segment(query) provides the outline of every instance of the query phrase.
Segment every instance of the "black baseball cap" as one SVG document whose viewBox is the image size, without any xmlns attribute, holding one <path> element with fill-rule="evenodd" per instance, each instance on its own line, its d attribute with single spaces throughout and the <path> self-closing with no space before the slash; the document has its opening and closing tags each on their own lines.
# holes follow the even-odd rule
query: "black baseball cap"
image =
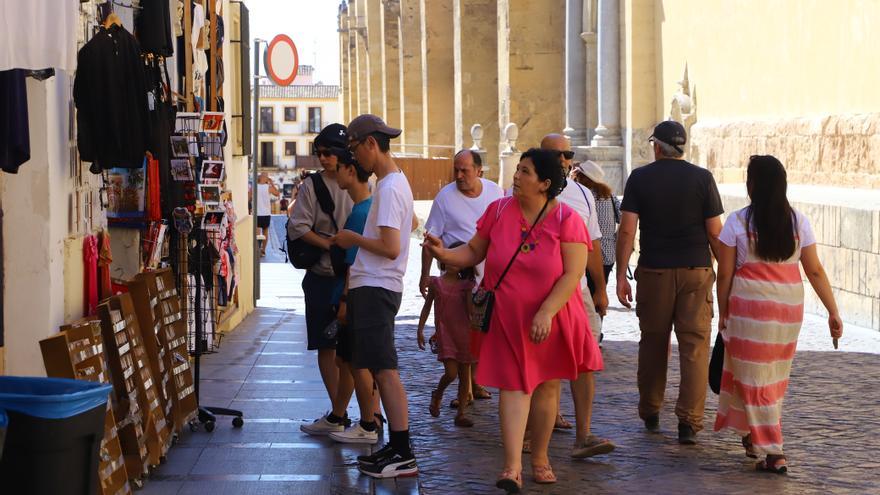
<svg viewBox="0 0 880 495">
<path fill-rule="evenodd" d="M 669 120 L 663 121 L 656 125 L 649 139 L 654 139 L 670 145 L 682 154 L 683 150 L 678 146 L 683 145 L 687 142 L 687 137 L 685 129 L 679 122 Z"/>
<path fill-rule="evenodd" d="M 333 123 L 324 127 L 315 139 L 314 142 L 315 147 L 320 146 L 328 148 L 346 149 L 348 145 L 348 132 L 346 126 L 338 123 Z"/>
</svg>

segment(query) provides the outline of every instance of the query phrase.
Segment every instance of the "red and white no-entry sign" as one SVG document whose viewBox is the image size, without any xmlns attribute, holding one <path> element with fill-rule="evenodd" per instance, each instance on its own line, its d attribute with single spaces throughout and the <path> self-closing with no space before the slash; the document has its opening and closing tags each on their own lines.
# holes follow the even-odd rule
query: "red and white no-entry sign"
<svg viewBox="0 0 880 495">
<path fill-rule="evenodd" d="M 280 34 L 273 38 L 268 47 L 265 59 L 266 71 L 272 81 L 279 86 L 286 86 L 291 84 L 297 76 L 298 68 L 298 53 L 295 45 L 292 39 L 288 35 Z"/>
</svg>

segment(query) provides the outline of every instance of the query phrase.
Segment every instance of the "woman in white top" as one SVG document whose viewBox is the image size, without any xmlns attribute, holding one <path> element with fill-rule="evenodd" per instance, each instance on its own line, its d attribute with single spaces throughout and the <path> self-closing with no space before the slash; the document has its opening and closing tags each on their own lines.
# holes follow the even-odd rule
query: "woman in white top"
<svg viewBox="0 0 880 495">
<path fill-rule="evenodd" d="M 785 169 L 775 156 L 751 156 L 747 171 L 747 186 L 751 204 L 729 216 L 719 237 L 721 245 L 718 262 L 717 291 L 720 315 L 719 328 L 725 346 L 723 370 L 715 431 L 728 428 L 740 435 L 747 457 L 767 456 L 756 464 L 757 469 L 781 474 L 788 470 L 782 448 L 781 410 L 802 321 L 804 296 L 799 264 L 803 267 L 806 277 L 829 313 L 828 324 L 834 343 L 842 334 L 842 324 L 827 276 L 818 257 L 813 234 L 808 219 L 790 206 L 786 196 L 787 185 Z"/>
<path fill-rule="evenodd" d="M 271 200 L 270 195 L 279 196 L 279 191 L 266 172 L 262 172 L 258 178 L 256 202 L 257 225 L 260 232 L 264 239 L 261 244 L 261 256 L 265 256 L 266 252 L 266 246 L 268 242 L 268 229 L 271 223 Z"/>
</svg>

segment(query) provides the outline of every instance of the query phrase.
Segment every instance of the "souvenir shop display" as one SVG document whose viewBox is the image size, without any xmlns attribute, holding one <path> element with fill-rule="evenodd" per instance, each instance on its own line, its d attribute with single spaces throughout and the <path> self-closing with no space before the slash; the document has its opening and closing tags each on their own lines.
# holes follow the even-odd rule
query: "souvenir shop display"
<svg viewBox="0 0 880 495">
<path fill-rule="evenodd" d="M 39 341 L 48 377 L 67 378 L 85 380 L 101 383 L 110 383 L 110 378 L 105 357 L 100 322 L 93 319 L 85 319 L 61 327 L 61 332 L 46 339 Z M 126 469 L 126 464 L 117 430 L 117 424 L 110 401 L 108 403 L 104 426 L 104 433 L 99 452 L 98 477 L 101 489 L 101 495 L 124 495 L 132 493 Z"/>
</svg>

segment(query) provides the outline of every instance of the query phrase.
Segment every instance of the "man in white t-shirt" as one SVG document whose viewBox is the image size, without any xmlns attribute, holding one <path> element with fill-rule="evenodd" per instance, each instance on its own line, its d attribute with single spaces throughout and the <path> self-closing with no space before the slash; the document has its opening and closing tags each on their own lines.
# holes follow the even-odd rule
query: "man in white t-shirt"
<svg viewBox="0 0 880 495">
<path fill-rule="evenodd" d="M 568 180 L 566 186 L 557 198 L 561 202 L 573 208 L 585 222 L 593 247 L 588 256 L 587 270 L 596 282 L 596 292 L 591 298 L 587 289 L 585 275 L 581 284 L 583 299 L 593 337 L 598 339 L 601 329 L 601 316 L 604 316 L 608 305 L 601 250 L 601 233 L 596 212 L 595 200 L 591 192 L 576 181 Z M 590 428 L 595 387 L 593 373 L 580 373 L 575 381 L 570 382 L 576 415 L 576 440 L 571 456 L 577 458 L 584 458 L 611 452 L 616 447 L 611 442 L 593 435 Z M 558 151 L 567 177 L 573 162 L 574 154 L 571 150 L 569 139 L 559 134 L 549 134 L 541 140 L 541 149 Z M 562 418 L 557 418 L 558 425 Z"/>
<path fill-rule="evenodd" d="M 466 243 L 476 232 L 476 224 L 490 203 L 503 197 L 503 191 L 497 183 L 481 178 L 482 160 L 479 154 L 465 148 L 455 155 L 453 164 L 455 181 L 443 187 L 434 198 L 431 210 L 425 227 L 428 232 L 440 238 L 445 247 L 457 241 Z M 425 296 L 427 289 L 431 263 L 433 259 L 427 250 L 423 248 L 420 284 L 420 292 Z"/>
<path fill-rule="evenodd" d="M 443 187 L 434 198 L 431 210 L 426 223 L 426 231 L 440 238 L 444 246 L 449 246 L 456 242 L 467 242 L 476 234 L 476 224 L 490 203 L 503 197 L 503 190 L 497 183 L 481 178 L 482 158 L 478 153 L 468 149 L 464 149 L 455 154 L 453 163 L 455 181 Z M 429 283 L 431 265 L 433 258 L 427 249 L 423 248 L 421 260 L 421 274 L 419 286 L 420 293 L 426 297 Z M 471 394 L 476 398 L 490 398 L 491 394 L 473 381 L 475 366 L 471 378 Z M 477 269 L 478 284 L 483 272 L 482 263 Z"/>
<path fill-rule="evenodd" d="M 395 319 L 402 300 L 403 279 L 407 264 L 413 215 L 413 196 L 409 183 L 390 155 L 390 139 L 400 135 L 401 130 L 389 127 L 378 116 L 366 114 L 355 118 L 348 126 L 349 149 L 363 170 L 376 174 L 377 180 L 373 193 L 373 199 L 362 235 L 345 229 L 331 239 L 333 243 L 345 250 L 356 245 L 359 249 L 354 264 L 350 267 L 347 291 L 344 295 L 347 305 L 347 319 L 353 342 L 351 367 L 355 369 L 369 369 L 374 376 L 388 419 L 390 438 L 388 444 L 374 454 L 358 457 L 359 472 L 377 478 L 390 478 L 415 475 L 419 470 L 409 442 L 408 407 L 406 394 L 398 372 L 398 362 L 394 339 Z"/>
</svg>

